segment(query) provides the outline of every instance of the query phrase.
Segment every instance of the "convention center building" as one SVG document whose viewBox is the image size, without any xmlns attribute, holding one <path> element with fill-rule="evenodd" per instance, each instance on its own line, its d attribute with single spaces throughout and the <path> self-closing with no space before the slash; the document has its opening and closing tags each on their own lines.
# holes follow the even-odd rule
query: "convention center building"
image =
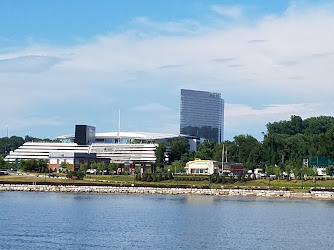
<svg viewBox="0 0 334 250">
<path fill-rule="evenodd" d="M 72 165 L 74 169 L 78 169 L 81 163 L 86 163 L 102 161 L 114 163 L 133 165 L 139 164 L 144 165 L 152 165 L 156 163 L 155 150 L 159 142 L 166 142 L 172 139 L 185 138 L 189 141 L 189 150 L 196 151 L 199 138 L 194 136 L 158 133 L 140 132 L 112 132 L 96 133 L 95 127 L 86 125 L 75 125 L 75 134 L 69 135 L 64 135 L 56 137 L 62 142 L 27 142 L 6 156 L 6 160 L 12 162 L 17 162 L 22 159 L 45 159 L 49 161 L 50 168 L 57 170 L 63 161 Z M 168 152 L 166 152 L 166 162 L 168 159 Z"/>
</svg>

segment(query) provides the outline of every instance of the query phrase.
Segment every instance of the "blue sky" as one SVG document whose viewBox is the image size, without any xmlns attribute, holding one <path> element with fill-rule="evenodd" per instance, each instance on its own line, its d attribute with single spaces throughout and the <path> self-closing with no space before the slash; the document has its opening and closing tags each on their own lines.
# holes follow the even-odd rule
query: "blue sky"
<svg viewBox="0 0 334 250">
<path fill-rule="evenodd" d="M 220 92 L 225 100 L 225 138 L 231 140 L 235 135 L 250 134 L 261 140 L 266 123 L 286 119 L 293 115 L 299 115 L 304 118 L 322 115 L 334 115 L 333 89 L 334 35 L 331 31 L 334 24 L 334 1 L 276 1 L 179 0 L 159 1 L 150 0 L 96 1 L 52 1 L 36 0 L 28 1 L 2 0 L 0 4 L 0 83 L 2 95 L 0 102 L 2 108 L 0 124 L 0 137 L 5 136 L 8 125 L 10 135 L 43 137 L 54 138 L 59 135 L 73 133 L 75 124 L 87 124 L 96 126 L 98 132 L 113 131 L 117 129 L 118 109 L 121 109 L 121 130 L 126 131 L 141 131 L 179 133 L 179 109 L 180 89 L 185 88 Z"/>
</svg>

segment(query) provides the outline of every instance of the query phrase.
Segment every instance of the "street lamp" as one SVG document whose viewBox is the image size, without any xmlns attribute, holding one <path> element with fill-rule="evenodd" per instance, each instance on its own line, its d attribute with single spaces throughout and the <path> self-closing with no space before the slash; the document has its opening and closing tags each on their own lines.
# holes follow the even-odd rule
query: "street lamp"
<svg viewBox="0 0 334 250">
<path fill-rule="evenodd" d="M 271 177 L 269 176 L 269 177 L 268 189 L 270 189 L 270 185 Z"/>
<path fill-rule="evenodd" d="M 304 163 L 302 166 L 301 179 L 302 190 L 303 188 L 304 190 L 304 185 L 303 187 L 304 183 L 303 184 L 304 176 L 303 171 Z"/>
</svg>

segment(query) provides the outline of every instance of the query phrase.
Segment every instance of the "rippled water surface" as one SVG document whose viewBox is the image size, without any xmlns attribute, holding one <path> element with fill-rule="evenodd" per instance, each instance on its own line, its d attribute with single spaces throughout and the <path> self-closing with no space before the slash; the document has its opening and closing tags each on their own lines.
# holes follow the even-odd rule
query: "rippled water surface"
<svg viewBox="0 0 334 250">
<path fill-rule="evenodd" d="M 255 198 L 180 196 L 151 196 L 44 193 L 0 192 L 0 249 L 180 249 L 333 249 L 334 241 L 332 234 L 334 207 L 334 201 Z"/>
</svg>

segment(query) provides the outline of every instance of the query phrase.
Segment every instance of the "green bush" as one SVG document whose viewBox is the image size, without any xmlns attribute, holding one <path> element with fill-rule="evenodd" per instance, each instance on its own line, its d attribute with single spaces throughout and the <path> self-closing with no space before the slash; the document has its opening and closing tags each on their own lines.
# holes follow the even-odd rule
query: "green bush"
<svg viewBox="0 0 334 250">
<path fill-rule="evenodd" d="M 146 180 L 147 182 L 151 182 L 152 180 L 152 175 L 151 174 L 147 174 L 147 179 Z"/>
<path fill-rule="evenodd" d="M 152 181 L 155 182 L 157 181 L 157 177 L 156 174 L 152 174 Z"/>
<path fill-rule="evenodd" d="M 220 174 L 218 177 L 217 175 L 216 183 L 221 183 L 222 182 L 222 178 Z"/>
<path fill-rule="evenodd" d="M 148 174 L 146 173 L 145 172 L 142 176 L 142 180 L 143 182 L 147 181 Z"/>
<path fill-rule="evenodd" d="M 85 173 L 81 171 L 68 171 L 66 175 L 67 178 L 73 179 L 75 177 L 80 180 L 81 180 L 85 177 Z"/>
<path fill-rule="evenodd" d="M 232 184 L 236 181 L 235 180 L 234 177 L 230 176 L 232 177 L 229 177 L 229 183 Z"/>
</svg>

